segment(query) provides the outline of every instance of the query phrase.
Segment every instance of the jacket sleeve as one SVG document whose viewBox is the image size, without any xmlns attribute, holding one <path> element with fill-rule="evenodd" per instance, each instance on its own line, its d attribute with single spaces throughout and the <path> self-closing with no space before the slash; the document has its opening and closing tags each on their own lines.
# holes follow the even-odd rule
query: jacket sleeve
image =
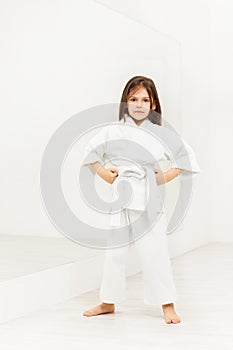
<svg viewBox="0 0 233 350">
<path fill-rule="evenodd" d="M 202 172 L 197 161 L 195 153 L 192 147 L 181 137 L 178 137 L 181 139 L 177 142 L 172 143 L 174 146 L 171 153 L 164 149 L 164 159 L 169 159 L 171 162 L 171 168 L 178 168 L 183 170 L 182 174 L 187 176 L 188 175 L 196 175 Z"/>
<path fill-rule="evenodd" d="M 104 155 L 106 146 L 108 131 L 109 126 L 104 126 L 86 145 L 84 149 L 84 153 L 82 163 L 82 165 L 89 165 L 98 161 L 101 165 L 104 165 Z"/>
</svg>

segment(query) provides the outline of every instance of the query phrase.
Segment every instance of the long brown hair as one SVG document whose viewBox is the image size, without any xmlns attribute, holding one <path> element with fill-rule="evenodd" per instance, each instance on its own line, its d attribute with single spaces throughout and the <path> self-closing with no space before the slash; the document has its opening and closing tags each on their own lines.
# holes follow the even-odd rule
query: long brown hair
<svg viewBox="0 0 233 350">
<path fill-rule="evenodd" d="M 120 121 L 124 117 L 125 113 L 129 114 L 127 104 L 129 95 L 130 95 L 133 90 L 137 90 L 137 88 L 144 87 L 147 91 L 149 95 L 150 99 L 150 111 L 148 115 L 148 119 L 154 124 L 162 125 L 162 113 L 158 95 L 155 85 L 152 79 L 142 76 L 135 76 L 129 80 L 126 85 L 123 91 L 120 104 L 119 113 L 119 119 Z M 155 102 L 156 106 L 155 110 L 152 110 L 152 104 Z"/>
</svg>

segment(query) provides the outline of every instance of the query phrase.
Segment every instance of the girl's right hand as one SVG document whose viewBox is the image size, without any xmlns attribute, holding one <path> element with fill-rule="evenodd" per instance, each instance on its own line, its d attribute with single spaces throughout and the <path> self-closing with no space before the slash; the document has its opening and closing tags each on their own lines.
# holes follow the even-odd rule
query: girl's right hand
<svg viewBox="0 0 233 350">
<path fill-rule="evenodd" d="M 112 184 L 118 175 L 118 171 L 114 168 L 110 168 L 108 169 L 103 167 L 102 166 L 98 172 L 98 175 L 104 180 L 111 184 Z"/>
</svg>

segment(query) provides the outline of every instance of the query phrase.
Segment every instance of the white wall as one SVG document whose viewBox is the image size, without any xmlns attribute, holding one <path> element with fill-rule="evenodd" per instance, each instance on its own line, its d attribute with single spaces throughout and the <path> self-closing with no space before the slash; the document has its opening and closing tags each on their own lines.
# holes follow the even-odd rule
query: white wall
<svg viewBox="0 0 233 350">
<path fill-rule="evenodd" d="M 220 0 L 210 1 L 211 19 L 211 85 L 212 89 L 211 104 L 211 114 L 209 122 L 211 133 L 211 143 L 212 147 L 211 158 L 211 202 L 212 224 L 212 236 L 213 240 L 222 241 L 233 241 L 232 216 L 232 203 L 233 191 L 232 180 L 233 166 L 231 153 L 233 148 L 233 139 L 232 135 L 233 127 L 233 67 L 232 69 L 233 55 L 232 39 L 233 27 L 232 17 L 233 9 L 233 3 L 229 0 L 220 1 Z"/>
<path fill-rule="evenodd" d="M 213 189 L 211 179 L 212 175 L 210 155 L 213 147 L 210 136 L 210 123 L 212 122 L 210 106 L 210 4 L 205 0 L 190 1 L 184 0 L 154 0 L 134 1 L 100 0 L 101 3 L 133 18 L 140 23 L 145 23 L 146 25 L 179 41 L 181 45 L 181 73 L 182 83 L 181 106 L 182 128 L 182 136 L 193 146 L 202 171 L 202 173 L 196 181 L 191 205 L 188 214 L 185 218 L 183 231 L 172 235 L 169 241 L 172 255 L 205 243 L 214 238 L 211 231 L 211 223 L 212 213 L 210 209 L 211 205 L 210 193 Z"/>
<path fill-rule="evenodd" d="M 232 130 L 233 122 L 232 104 L 233 84 L 233 71 L 232 67 L 233 57 L 232 37 L 233 29 L 232 15 L 233 9 L 233 4 L 231 0 L 203 0 L 199 1 L 171 0 L 156 1 L 152 0 L 138 1 L 135 7 L 135 1 L 127 1 L 127 5 L 124 9 L 124 1 L 118 1 L 114 0 L 101 2 L 113 7 L 118 11 L 123 11 L 128 15 L 148 25 L 179 40 L 182 46 L 182 77 L 183 81 L 182 98 L 182 108 L 183 136 L 187 137 L 195 147 L 200 165 L 204 171 L 200 178 L 198 192 L 190 210 L 190 220 L 187 224 L 187 230 L 192 235 L 203 235 L 204 240 L 208 234 L 211 241 L 233 241 L 232 218 L 232 200 L 233 194 L 232 177 L 233 165 L 231 161 L 231 150 L 233 146 Z"/>
<path fill-rule="evenodd" d="M 1 215 L 0 233 L 5 234 L 55 236 L 60 235 L 50 222 L 42 206 L 39 184 L 40 164 L 44 150 L 51 136 L 64 121 L 78 112 L 95 105 L 113 102 L 119 102 L 123 87 L 130 77 L 137 74 L 149 75 L 155 80 L 163 108 L 163 115 L 180 130 L 180 45 L 176 40 L 148 28 L 93 1 L 78 2 L 54 1 L 20 1 L 11 0 L 1 5 L 1 18 L 3 51 L 1 57 L 2 97 L 1 112 L 2 118 L 1 139 L 5 147 L 1 149 L 2 154 L 1 161 L 1 188 L 2 200 L 0 205 Z"/>
<path fill-rule="evenodd" d="M 84 78 L 87 57 L 95 57 L 99 49 L 99 43 L 92 39 L 86 47 L 87 56 L 79 50 L 84 40 L 82 28 L 81 8 L 90 6 L 91 10 L 88 17 L 88 24 L 97 27 L 93 12 L 99 25 L 101 16 L 112 18 L 106 25 L 107 29 L 116 11 L 115 18 L 123 18 L 118 16 L 120 11 L 125 16 L 153 28 L 163 35 L 178 41 L 182 49 L 182 94 L 181 99 L 182 135 L 193 146 L 203 172 L 199 177 L 189 212 L 186 218 L 184 231 L 170 237 L 170 247 L 173 253 L 191 248 L 211 240 L 232 241 L 231 214 L 231 198 L 232 194 L 230 152 L 232 145 L 232 58 L 233 54 L 231 45 L 232 29 L 230 18 L 232 11 L 232 4 L 230 0 L 198 1 L 173 0 L 117 1 L 100 1 L 115 10 L 110 10 L 96 2 L 70 2 L 68 7 L 65 2 L 45 1 L 18 2 L 12 0 L 1 4 L 1 94 L 2 98 L 1 111 L 2 118 L 1 133 L 2 144 L 1 153 L 1 233 L 16 234 L 57 235 L 57 231 L 52 226 L 43 210 L 39 193 L 39 169 L 40 159 L 47 141 L 57 127 L 70 116 L 89 106 L 89 101 L 85 98 L 87 89 L 96 77 L 90 75 Z M 101 98 L 105 97 L 105 102 L 112 102 L 119 98 L 119 92 L 123 86 L 122 80 L 126 78 L 125 72 L 120 76 L 119 71 L 115 75 L 116 83 L 108 90 L 104 84 L 91 97 L 93 104 L 98 104 Z M 111 80 L 112 67 L 110 63 L 105 78 Z M 101 46 L 106 58 L 108 50 L 106 46 Z M 135 44 L 140 46 L 142 42 L 139 37 Z M 98 74 L 97 66 L 91 68 Z M 161 84 L 162 95 L 166 95 Z M 82 90 L 78 87 L 81 80 Z"/>
<path fill-rule="evenodd" d="M 210 220 L 211 216 L 209 196 L 211 191 L 209 179 L 211 174 L 210 169 L 210 156 L 211 144 L 208 138 L 209 120 L 210 113 L 209 104 L 209 77 L 210 71 L 209 40 L 210 36 L 209 31 L 209 20 L 210 14 L 208 4 L 205 0 L 191 1 L 177 0 L 154 1 L 150 0 L 141 6 L 141 14 L 144 5 L 154 8 L 154 11 L 147 11 L 144 18 L 146 22 L 155 27 L 160 31 L 171 35 L 181 42 L 182 66 L 182 95 L 181 99 L 182 133 L 183 137 L 188 140 L 195 150 L 202 172 L 197 181 L 193 195 L 192 202 L 188 214 L 185 218 L 183 236 L 179 233 L 174 244 L 191 248 L 207 242 L 211 239 L 211 233 Z"/>
</svg>

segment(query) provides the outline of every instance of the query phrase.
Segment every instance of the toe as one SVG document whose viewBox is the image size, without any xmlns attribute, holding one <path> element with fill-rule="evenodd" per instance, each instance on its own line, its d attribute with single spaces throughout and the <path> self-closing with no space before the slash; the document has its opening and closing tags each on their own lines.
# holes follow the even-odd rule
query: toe
<svg viewBox="0 0 233 350">
<path fill-rule="evenodd" d="M 82 314 L 85 316 L 91 316 L 92 314 L 92 312 L 90 311 L 86 311 Z"/>
</svg>

